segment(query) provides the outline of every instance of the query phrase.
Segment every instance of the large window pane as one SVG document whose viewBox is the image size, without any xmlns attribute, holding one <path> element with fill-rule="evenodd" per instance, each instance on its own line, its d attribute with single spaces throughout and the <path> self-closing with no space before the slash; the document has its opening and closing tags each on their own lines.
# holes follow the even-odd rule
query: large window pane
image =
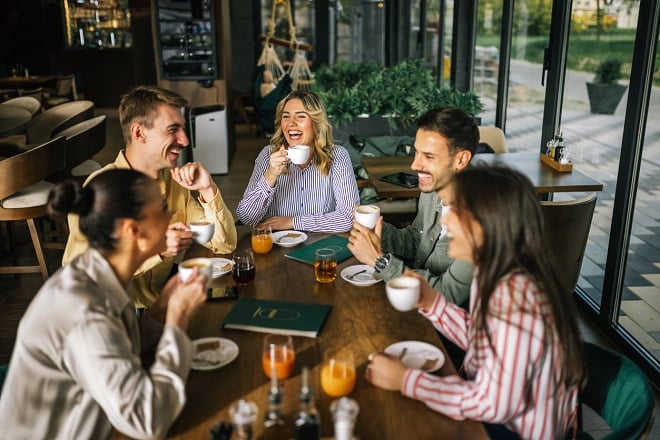
<svg viewBox="0 0 660 440">
<path fill-rule="evenodd" d="M 355 62 L 355 63 L 372 61 L 382 65 L 385 65 L 385 1 L 369 0 L 343 0 L 338 4 L 339 14 L 337 36 L 337 61 Z"/>
</svg>

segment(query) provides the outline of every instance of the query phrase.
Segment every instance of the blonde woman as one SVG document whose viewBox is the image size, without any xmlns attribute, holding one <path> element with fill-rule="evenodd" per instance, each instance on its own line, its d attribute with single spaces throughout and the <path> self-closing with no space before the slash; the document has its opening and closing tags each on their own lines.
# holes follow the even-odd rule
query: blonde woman
<svg viewBox="0 0 660 440">
<path fill-rule="evenodd" d="M 333 143 L 331 128 L 324 105 L 316 93 L 306 91 L 293 91 L 279 103 L 276 110 L 276 131 L 271 140 L 271 144 L 263 148 L 255 161 L 255 167 L 242 199 L 237 206 L 237 218 L 246 225 L 271 226 L 273 230 L 286 230 L 291 229 L 315 232 L 345 232 L 351 229 L 353 206 L 359 202 L 359 195 L 350 158 L 346 149 Z M 306 145 L 310 147 L 309 157 L 305 163 L 293 165 L 286 152 L 293 145 Z"/>
</svg>

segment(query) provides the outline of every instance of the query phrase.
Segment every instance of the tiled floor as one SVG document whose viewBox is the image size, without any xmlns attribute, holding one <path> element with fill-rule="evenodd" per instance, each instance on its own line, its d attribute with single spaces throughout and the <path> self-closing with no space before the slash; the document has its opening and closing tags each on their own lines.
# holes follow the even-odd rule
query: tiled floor
<svg viewBox="0 0 660 440">
<path fill-rule="evenodd" d="M 18 323 L 27 305 L 42 283 L 39 276 L 30 274 L 17 276 L 0 275 L 0 364 L 8 363 L 11 352 Z M 228 206 L 234 210 L 240 198 L 252 170 L 254 158 L 261 147 L 266 144 L 265 139 L 258 139 L 242 125 L 238 125 L 237 151 L 228 175 L 215 176 Z M 657 274 L 644 281 L 649 284 L 655 281 L 655 287 L 648 285 L 630 288 L 636 299 L 630 300 L 639 304 L 626 305 L 626 319 L 631 321 L 625 325 L 640 325 L 631 318 L 636 310 L 645 308 L 640 302 L 644 301 L 658 306 L 657 285 Z M 114 160 L 117 150 L 122 144 L 116 113 L 112 110 L 103 110 L 109 117 L 107 147 L 94 158 L 104 164 Z M 580 322 L 581 335 L 585 340 L 608 346 L 610 345 L 597 328 L 582 318 Z M 607 426 L 591 412 L 586 411 L 584 421 L 586 430 L 597 438 L 602 437 L 607 431 Z M 60 266 L 61 251 L 46 251 L 50 270 L 54 271 Z M 589 263 L 583 268 L 588 270 L 591 263 L 595 266 L 603 264 L 605 256 L 591 251 Z M 660 414 L 653 428 L 650 438 L 660 439 Z M 635 317 L 646 325 L 657 324 L 645 314 L 645 318 Z M 656 413 L 660 413 L 660 393 L 656 391 Z M 30 256 L 30 249 L 21 250 L 21 255 Z M 660 328 L 650 337 L 655 337 L 654 342 L 660 335 Z M 660 262 L 655 268 L 656 274 L 660 271 Z M 605 239 L 601 246 L 608 245 Z M 0 253 L 0 259 L 7 258 Z M 598 240 L 596 235 L 591 241 Z M 639 328 L 642 333 L 647 330 Z M 603 276 L 595 273 L 594 276 Z"/>
</svg>

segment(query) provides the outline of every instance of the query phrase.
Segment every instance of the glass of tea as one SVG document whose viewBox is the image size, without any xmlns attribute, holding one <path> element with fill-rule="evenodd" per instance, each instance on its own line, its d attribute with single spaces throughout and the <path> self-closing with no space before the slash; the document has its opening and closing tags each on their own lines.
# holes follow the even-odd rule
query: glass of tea
<svg viewBox="0 0 660 440">
<path fill-rule="evenodd" d="M 253 254 L 251 249 L 246 249 L 234 252 L 233 257 L 232 276 L 235 282 L 239 284 L 248 284 L 254 282 L 256 271 Z"/>
<path fill-rule="evenodd" d="M 254 227 L 252 233 L 251 242 L 252 248 L 255 253 L 261 254 L 265 254 L 271 251 L 273 246 L 272 229 L 269 225 L 266 227 Z"/>
<path fill-rule="evenodd" d="M 276 373 L 278 380 L 287 378 L 291 376 L 293 372 L 295 361 L 295 354 L 292 339 L 290 335 L 274 334 L 268 334 L 264 336 L 263 344 L 262 367 L 264 372 L 269 379 L 273 371 Z"/>
<path fill-rule="evenodd" d="M 325 393 L 332 397 L 339 397 L 349 395 L 353 390 L 355 385 L 356 377 L 353 352 L 347 348 L 330 348 L 324 354 L 324 363 L 321 372 L 321 386 Z"/>
<path fill-rule="evenodd" d="M 337 265 L 336 261 L 335 250 L 328 248 L 323 248 L 316 250 L 315 255 L 314 272 L 315 280 L 320 283 L 328 283 L 332 282 L 336 279 L 337 273 L 336 269 Z"/>
</svg>

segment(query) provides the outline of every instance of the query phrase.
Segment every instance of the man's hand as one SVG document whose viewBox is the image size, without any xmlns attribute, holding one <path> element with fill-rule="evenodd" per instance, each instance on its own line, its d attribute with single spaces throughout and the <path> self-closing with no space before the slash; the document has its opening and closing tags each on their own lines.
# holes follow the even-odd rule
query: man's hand
<svg viewBox="0 0 660 440">
<path fill-rule="evenodd" d="M 202 164 L 198 162 L 190 162 L 180 167 L 176 167 L 170 170 L 173 179 L 183 187 L 189 190 L 196 190 L 205 202 L 212 200 L 218 192 L 218 188 L 210 174 Z"/>
<path fill-rule="evenodd" d="M 165 251 L 161 253 L 161 257 L 171 257 L 176 255 L 180 252 L 189 248 L 193 241 L 193 234 L 188 226 L 181 222 L 177 222 L 169 225 L 166 234 L 166 245 L 167 247 Z"/>
<path fill-rule="evenodd" d="M 373 231 L 354 220 L 353 227 L 350 232 L 348 248 L 361 263 L 371 266 L 373 266 L 375 259 L 383 254 L 381 247 L 381 241 L 383 217 L 380 216 Z"/>
<path fill-rule="evenodd" d="M 265 228 L 269 226 L 274 230 L 289 230 L 293 229 L 293 217 L 280 217 L 276 216 L 272 217 L 266 219 L 261 223 L 257 226 L 260 227 Z"/>
</svg>

